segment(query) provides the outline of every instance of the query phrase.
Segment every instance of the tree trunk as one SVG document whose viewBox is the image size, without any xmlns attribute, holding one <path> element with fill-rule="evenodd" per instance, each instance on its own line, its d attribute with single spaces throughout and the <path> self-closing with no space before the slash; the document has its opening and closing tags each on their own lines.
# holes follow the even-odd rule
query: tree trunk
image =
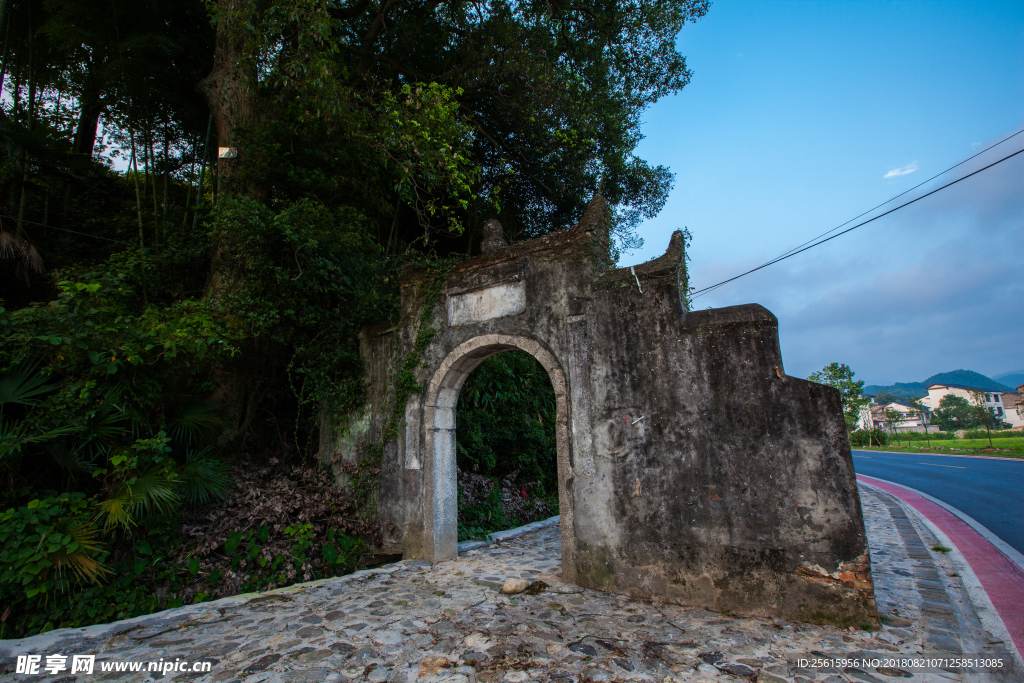
<svg viewBox="0 0 1024 683">
<path fill-rule="evenodd" d="M 205 140 L 203 148 L 203 153 L 200 166 L 200 170 L 195 207 L 193 213 L 193 229 L 197 229 L 199 216 L 199 210 L 202 204 L 204 193 L 204 185 L 205 175 L 207 167 L 208 151 L 213 122 L 212 113 L 208 120 L 208 126 Z"/>
<path fill-rule="evenodd" d="M 139 144 L 141 148 L 141 155 L 143 164 L 142 189 L 141 199 L 144 203 L 148 195 L 149 185 L 149 171 L 150 165 L 148 155 L 148 146 L 146 143 L 146 135 L 140 135 Z"/>
<path fill-rule="evenodd" d="M 247 148 L 243 133 L 258 128 L 257 75 L 253 55 L 247 49 L 244 22 L 258 27 L 262 3 L 257 0 L 216 0 L 216 31 L 214 59 L 211 73 L 198 86 L 207 101 L 219 146 L 233 148 L 237 151 L 237 158 L 220 158 L 214 165 L 216 177 L 213 182 L 214 202 L 222 191 L 228 196 L 247 197 L 260 202 L 266 198 L 267 192 L 247 171 L 259 165 L 255 150 Z M 227 428 L 222 436 L 222 442 L 240 450 L 244 444 L 244 435 L 259 400 L 254 401 L 247 390 L 249 371 L 237 364 L 229 363 L 215 375 L 217 387 L 212 398 L 223 402 L 222 412 Z M 227 244 L 219 243 L 214 246 L 206 295 L 207 302 L 215 307 L 242 284 L 244 275 L 235 269 L 226 257 L 230 249 Z M 252 368 L 259 364 L 258 338 L 243 341 L 244 354 Z"/>
<path fill-rule="evenodd" d="M 162 213 L 165 220 L 168 214 L 169 192 L 169 176 L 170 172 L 169 149 L 169 135 L 165 124 L 164 135 L 163 158 L 164 158 L 163 189 L 163 200 Z"/>
<path fill-rule="evenodd" d="M 0 30 L 2 30 L 4 37 L 4 43 L 2 63 L 0 66 L 0 92 L 3 92 L 3 85 L 7 70 L 8 60 L 9 36 L 9 25 L 6 20 L 8 6 L 10 0 L 0 0 Z"/>
<path fill-rule="evenodd" d="M 186 195 L 183 210 L 183 218 L 181 226 L 182 231 L 186 228 L 191 198 L 192 186 L 192 181 L 195 177 L 195 159 L 193 155 L 191 167 L 188 177 L 188 181 L 186 185 Z"/>
<path fill-rule="evenodd" d="M 200 83 L 200 90 L 204 94 L 214 121 L 219 146 L 237 149 L 237 158 L 220 160 L 218 171 L 218 191 L 225 191 L 230 195 L 248 196 L 259 201 L 265 198 L 266 191 L 241 171 L 255 165 L 254 150 L 246 150 L 240 132 L 255 127 L 257 107 L 256 89 L 257 79 L 254 61 L 246 49 L 246 42 L 241 24 L 244 20 L 260 13 L 259 4 L 250 0 L 217 0 L 217 28 L 212 72 Z"/>
<path fill-rule="evenodd" d="M 157 161 L 155 153 L 153 129 L 151 129 L 147 134 L 148 141 L 147 143 L 151 170 L 153 197 L 153 214 L 155 218 L 159 212 L 158 203 L 158 195 L 157 180 L 158 176 L 157 167 Z"/>
<path fill-rule="evenodd" d="M 137 209 L 139 233 L 139 242 L 140 252 L 144 247 L 143 217 L 142 210 L 142 198 L 140 193 L 139 176 L 137 158 L 134 135 L 134 131 L 130 129 L 131 163 L 134 168 L 133 176 L 134 180 Z"/>
<path fill-rule="evenodd" d="M 28 81 L 29 95 L 27 127 L 28 133 L 32 133 L 34 126 L 36 85 L 33 55 L 32 23 L 30 12 L 29 17 Z M 23 150 L 21 160 L 23 168 L 21 187 L 21 193 L 17 221 L 17 234 L 20 238 L 24 236 L 23 224 L 27 202 L 29 167 L 26 156 Z"/>
<path fill-rule="evenodd" d="M 93 153 L 97 136 L 99 118 L 102 112 L 102 93 L 96 72 L 103 62 L 102 58 L 97 59 L 95 55 L 90 59 L 80 104 L 80 110 L 73 145 L 73 152 L 91 157 Z"/>
</svg>

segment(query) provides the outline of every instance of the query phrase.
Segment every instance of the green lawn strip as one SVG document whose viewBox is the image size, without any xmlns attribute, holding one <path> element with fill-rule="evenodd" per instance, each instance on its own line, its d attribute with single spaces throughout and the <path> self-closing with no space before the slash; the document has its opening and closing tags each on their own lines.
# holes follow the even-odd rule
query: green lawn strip
<svg viewBox="0 0 1024 683">
<path fill-rule="evenodd" d="M 926 443 L 916 440 L 909 443 L 905 441 L 897 444 L 890 443 L 890 445 L 898 445 L 904 447 L 908 445 L 914 448 L 935 449 L 962 449 L 989 448 L 989 439 L 981 439 L 970 439 L 939 441 L 932 441 L 930 446 Z M 1024 441 L 1007 438 L 993 438 L 991 443 L 994 448 L 1024 451 Z"/>
<path fill-rule="evenodd" d="M 857 447 L 856 450 L 884 452 L 949 455 L 974 455 L 978 456 L 1012 458 L 1024 459 L 1024 448 L 1019 445 L 1003 445 L 994 439 L 993 444 L 996 450 L 980 450 L 989 448 L 987 441 L 982 445 L 972 445 L 969 440 L 949 446 L 934 446 L 930 449 L 923 445 L 909 447 L 896 445 L 881 447 Z"/>
</svg>

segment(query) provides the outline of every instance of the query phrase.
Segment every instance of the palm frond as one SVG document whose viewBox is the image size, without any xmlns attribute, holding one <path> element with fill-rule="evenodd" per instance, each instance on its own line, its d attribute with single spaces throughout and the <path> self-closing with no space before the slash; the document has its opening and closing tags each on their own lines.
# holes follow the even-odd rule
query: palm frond
<svg viewBox="0 0 1024 683">
<path fill-rule="evenodd" d="M 26 239 L 16 234 L 0 229 L 0 258 L 15 258 L 20 259 L 20 266 L 38 273 L 43 272 L 43 262 L 37 247 Z"/>
<path fill-rule="evenodd" d="M 18 452 L 27 444 L 42 442 L 79 431 L 80 427 L 73 425 L 68 425 L 37 434 L 28 434 L 26 423 L 19 421 L 4 422 L 0 419 L 0 459 Z"/>
<path fill-rule="evenodd" d="M 187 445 L 195 444 L 205 435 L 209 435 L 223 425 L 223 421 L 217 414 L 218 404 L 209 404 L 201 402 L 195 402 L 186 406 L 179 415 L 171 419 L 169 425 L 171 438 Z"/>
<path fill-rule="evenodd" d="M 133 438 L 145 438 L 151 434 L 150 425 L 150 421 L 137 405 L 132 402 L 121 408 L 130 426 L 130 432 Z"/>
<path fill-rule="evenodd" d="M 55 439 L 44 446 L 45 451 L 62 470 L 66 472 L 74 479 L 76 475 L 89 474 L 95 470 L 96 466 L 88 460 L 82 460 L 82 449 L 73 447 L 72 443 L 67 439 Z"/>
<path fill-rule="evenodd" d="M 41 255 L 37 247 L 33 244 L 27 243 L 23 251 L 23 262 L 26 267 L 37 273 L 44 273 L 44 267 Z"/>
<path fill-rule="evenodd" d="M 135 525 L 137 518 L 145 514 L 170 512 L 180 499 L 175 489 L 180 482 L 177 474 L 165 466 L 156 464 L 141 475 L 127 480 L 120 484 L 111 497 L 98 503 L 96 518 L 103 521 L 104 529 L 109 530 L 116 526 L 128 532 Z"/>
<path fill-rule="evenodd" d="M 21 255 L 23 240 L 15 234 L 4 230 L 0 228 L 0 258 L 15 258 Z"/>
<path fill-rule="evenodd" d="M 132 527 L 136 525 L 135 519 L 131 513 L 132 503 L 131 490 L 123 484 L 110 498 L 99 501 L 97 505 L 96 518 L 102 520 L 104 530 L 108 531 L 118 526 L 126 531 L 130 531 Z"/>
<path fill-rule="evenodd" d="M 119 392 L 115 389 L 110 391 L 96 410 L 86 421 L 82 429 L 82 447 L 94 455 L 98 451 L 104 451 L 116 441 L 125 430 L 124 424 L 128 417 L 126 411 L 115 403 L 115 399 Z"/>
<path fill-rule="evenodd" d="M 174 471 L 163 465 L 153 465 L 143 474 L 133 480 L 129 480 L 129 486 L 134 505 L 139 513 L 167 513 L 179 502 L 180 498 L 175 489 L 181 480 Z"/>
<path fill-rule="evenodd" d="M 15 258 L 20 260 L 19 265 L 37 272 L 43 272 L 43 258 L 34 244 L 12 232 L 7 231 L 0 227 L 0 258 Z"/>
<path fill-rule="evenodd" d="M 227 494 L 227 489 L 231 482 L 230 467 L 225 463 L 210 456 L 211 448 L 207 447 L 197 452 L 189 452 L 185 463 L 180 472 L 181 481 L 185 500 L 191 504 L 206 504 L 212 498 L 223 500 Z"/>
<path fill-rule="evenodd" d="M 0 406 L 6 403 L 13 403 L 25 405 L 34 405 L 39 402 L 36 397 L 55 389 L 55 385 L 47 384 L 47 378 L 38 372 L 39 362 L 23 362 L 13 367 L 0 376 Z"/>
<path fill-rule="evenodd" d="M 70 537 L 73 543 L 67 546 L 63 546 L 58 552 L 50 556 L 50 561 L 58 572 L 69 569 L 80 579 L 99 583 L 103 574 L 110 574 L 111 570 L 92 556 L 102 551 L 103 547 L 97 538 L 99 531 L 93 522 L 83 522 L 61 530 Z"/>
</svg>

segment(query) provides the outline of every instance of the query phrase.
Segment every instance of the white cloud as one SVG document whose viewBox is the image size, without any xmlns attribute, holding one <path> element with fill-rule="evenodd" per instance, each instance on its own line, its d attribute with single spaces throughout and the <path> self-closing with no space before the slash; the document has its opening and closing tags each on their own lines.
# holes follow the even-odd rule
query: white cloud
<svg viewBox="0 0 1024 683">
<path fill-rule="evenodd" d="M 780 342 L 787 373 L 801 378 L 833 361 L 848 363 L 867 384 L 890 384 L 896 381 L 919 381 L 936 373 L 963 367 L 991 375 L 1018 362 L 1024 311 L 1024 279 L 1019 277 L 1019 255 L 1024 250 L 1024 161 L 1023 154 L 878 221 L 813 250 L 750 275 L 696 299 L 695 309 L 759 302 L 775 314 L 780 321 Z M 761 258 L 703 260 L 695 249 L 690 279 L 698 289 L 751 269 L 793 243 L 780 236 L 778 250 L 762 253 Z M 960 170 L 964 174 L 999 158 L 993 150 Z"/>
<path fill-rule="evenodd" d="M 695 310 L 757 302 L 779 318 L 785 372 L 802 378 L 834 361 L 849 364 L 868 385 L 922 380 L 936 373 L 963 367 L 991 375 L 1019 365 L 1024 316 L 1024 278 L 1020 278 L 1019 254 L 1024 253 L 1024 155 L 1018 155 L 888 216 L 802 254 L 742 278 L 696 299 Z M 759 227 L 761 240 L 756 255 L 740 248 L 756 234 L 736 232 L 732 253 L 713 252 L 705 246 L 713 236 L 709 230 L 694 230 L 690 279 L 698 290 L 742 273 L 858 213 L 862 209 L 849 203 L 830 217 L 822 217 L 820 225 L 804 224 L 799 235 L 780 226 L 781 221 L 766 221 Z M 989 165 L 1010 153 L 1000 145 L 911 194 L 904 201 Z"/>
<path fill-rule="evenodd" d="M 883 177 L 884 178 L 898 177 L 912 173 L 918 170 L 918 162 L 914 161 L 906 166 L 888 171 Z"/>
</svg>

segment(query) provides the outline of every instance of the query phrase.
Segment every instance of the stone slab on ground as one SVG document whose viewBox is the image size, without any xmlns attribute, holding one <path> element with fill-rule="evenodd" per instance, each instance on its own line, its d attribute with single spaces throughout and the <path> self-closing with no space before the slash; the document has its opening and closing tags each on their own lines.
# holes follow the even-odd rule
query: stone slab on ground
<svg viewBox="0 0 1024 683">
<path fill-rule="evenodd" d="M 1003 644 L 985 631 L 956 572 L 943 554 L 930 550 L 934 540 L 926 527 L 891 496 L 874 488 L 860 487 L 871 552 L 876 595 L 884 626 L 871 632 L 745 617 L 636 600 L 586 589 L 560 581 L 560 537 L 555 525 L 463 552 L 458 560 L 431 566 L 421 561 L 406 561 L 373 570 L 256 595 L 240 596 L 88 629 L 65 629 L 19 641 L 0 641 L 0 678 L 19 681 L 192 681 L 266 683 L 337 681 L 344 683 L 595 683 L 607 681 L 759 681 L 763 683 L 874 683 L 878 681 L 972 681 L 1002 683 L 1024 680 Z M 958 655 L 1003 657 L 1009 665 L 1002 670 L 909 670 L 891 666 L 801 666 L 801 659 L 948 657 Z M 72 655 L 96 654 L 96 674 L 15 675 L 15 657 L 31 653 Z M 176 661 L 210 661 L 208 673 L 99 672 L 102 663 Z M 537 595 L 501 595 L 499 589 L 510 577 L 549 584 Z"/>
</svg>

